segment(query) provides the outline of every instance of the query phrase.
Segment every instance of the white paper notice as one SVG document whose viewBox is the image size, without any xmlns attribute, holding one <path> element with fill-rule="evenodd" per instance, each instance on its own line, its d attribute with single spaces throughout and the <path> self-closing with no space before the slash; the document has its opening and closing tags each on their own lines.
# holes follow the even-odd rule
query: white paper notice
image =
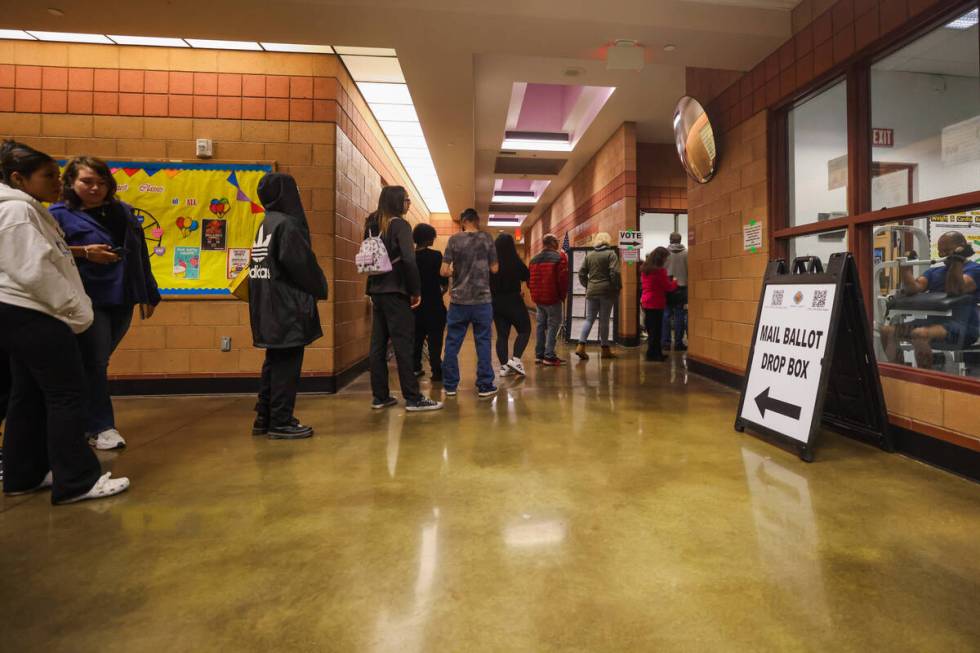
<svg viewBox="0 0 980 653">
<path fill-rule="evenodd" d="M 761 249 L 762 245 L 762 223 L 754 220 L 748 224 L 743 226 L 743 249 L 754 253 Z"/>
<path fill-rule="evenodd" d="M 944 165 L 949 166 L 980 160 L 980 115 L 976 117 L 945 127 L 942 132 L 942 161 Z"/>
<path fill-rule="evenodd" d="M 740 417 L 804 443 L 808 442 L 822 370 L 821 362 L 825 353 L 836 289 L 835 284 L 783 284 L 766 286 Z"/>
</svg>

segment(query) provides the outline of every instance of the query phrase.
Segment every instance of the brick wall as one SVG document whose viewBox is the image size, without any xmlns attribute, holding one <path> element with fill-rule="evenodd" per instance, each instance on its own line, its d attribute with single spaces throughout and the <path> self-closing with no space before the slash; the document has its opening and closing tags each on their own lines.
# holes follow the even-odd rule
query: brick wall
<svg viewBox="0 0 980 653">
<path fill-rule="evenodd" d="M 637 143 L 637 202 L 639 210 L 687 211 L 687 187 L 686 174 L 679 160 L 675 145 L 671 144 Z"/>
<path fill-rule="evenodd" d="M 352 259 L 351 244 L 359 229 L 345 228 L 343 244 L 338 250 L 333 240 L 342 219 L 363 223 L 363 212 L 376 206 L 379 179 L 408 187 L 413 199 L 412 221 L 429 220 L 425 207 L 338 58 L 326 55 L 263 53 L 0 41 L 0 136 L 13 137 L 59 157 L 83 153 L 108 158 L 195 160 L 194 138 L 205 137 L 215 140 L 215 161 L 273 162 L 297 179 L 310 224 L 314 246 L 331 287 L 331 300 L 319 304 L 324 336 L 308 349 L 303 373 L 324 376 L 344 371 L 364 356 L 362 332 L 350 329 L 348 304 L 356 294 L 348 265 Z M 111 375 L 128 378 L 211 376 L 255 376 L 259 371 L 263 353 L 252 348 L 247 305 L 233 300 L 165 300 L 152 320 L 136 323 L 112 359 Z M 337 165 L 338 132 L 357 154 L 358 168 Z M 338 218 L 339 197 L 351 198 L 347 182 L 358 184 L 357 213 L 346 205 Z M 232 352 L 219 352 L 220 337 L 232 336 Z M 343 321 L 334 321 L 339 289 Z"/>
<path fill-rule="evenodd" d="M 541 250 L 541 240 L 546 233 L 555 233 L 561 240 L 567 232 L 572 246 L 587 246 L 594 234 L 602 231 L 610 233 L 615 241 L 619 229 L 636 229 L 638 220 L 636 179 L 637 171 L 637 152 L 635 123 L 624 123 L 599 150 L 527 231 L 528 252 L 532 255 Z M 635 269 L 623 264 L 624 289 L 620 297 L 620 312 L 619 333 L 621 338 L 635 338 L 637 334 L 638 309 L 636 300 L 638 285 Z"/>
</svg>

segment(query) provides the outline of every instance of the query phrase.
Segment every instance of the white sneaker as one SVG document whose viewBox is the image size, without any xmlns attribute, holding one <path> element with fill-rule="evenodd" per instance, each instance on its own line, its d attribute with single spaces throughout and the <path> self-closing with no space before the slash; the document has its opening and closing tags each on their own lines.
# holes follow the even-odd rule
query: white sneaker
<svg viewBox="0 0 980 653">
<path fill-rule="evenodd" d="M 509 363 L 508 363 L 501 366 L 498 372 L 498 376 L 503 377 L 511 376 L 515 374 L 515 371 L 511 368 Z"/>
<path fill-rule="evenodd" d="M 89 437 L 89 444 L 99 450 L 111 450 L 126 447 L 126 442 L 115 428 L 104 430 L 96 436 Z"/>
<path fill-rule="evenodd" d="M 59 502 L 59 504 L 68 504 L 86 500 L 103 498 L 122 493 L 129 488 L 130 482 L 128 478 L 124 477 L 116 479 L 111 479 L 111 471 L 100 477 L 93 487 L 86 493 L 76 497 Z"/>
<path fill-rule="evenodd" d="M 53 474 L 50 470 L 38 486 L 27 490 L 11 492 L 6 492 L 5 496 L 16 496 L 29 494 L 38 491 L 49 488 L 53 485 Z"/>
<path fill-rule="evenodd" d="M 521 376 L 526 376 L 526 371 L 521 359 L 514 357 L 508 361 L 507 366 L 515 373 Z"/>
</svg>

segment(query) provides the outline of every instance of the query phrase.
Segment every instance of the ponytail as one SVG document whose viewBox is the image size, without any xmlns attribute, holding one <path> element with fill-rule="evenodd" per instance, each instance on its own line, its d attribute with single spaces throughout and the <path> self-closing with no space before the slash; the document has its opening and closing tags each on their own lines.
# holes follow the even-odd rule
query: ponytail
<svg viewBox="0 0 980 653">
<path fill-rule="evenodd" d="M 8 185 L 12 185 L 12 174 L 17 173 L 24 177 L 29 177 L 41 168 L 55 162 L 51 156 L 22 143 L 11 140 L 5 140 L 0 147 L 0 181 Z"/>
</svg>

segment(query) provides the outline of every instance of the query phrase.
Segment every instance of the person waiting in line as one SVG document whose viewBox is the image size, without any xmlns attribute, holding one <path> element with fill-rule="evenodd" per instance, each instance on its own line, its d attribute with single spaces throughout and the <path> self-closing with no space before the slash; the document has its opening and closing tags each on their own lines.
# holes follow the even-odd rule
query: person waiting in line
<svg viewBox="0 0 980 653">
<path fill-rule="evenodd" d="M 131 207 L 115 197 L 117 185 L 107 164 L 100 159 L 83 156 L 69 160 L 62 174 L 62 202 L 52 205 L 49 211 L 58 221 L 74 256 L 86 291 L 93 304 L 94 320 L 92 327 L 78 337 L 86 372 L 88 395 L 88 417 L 86 428 L 89 443 L 102 451 L 124 447 L 125 441 L 117 429 L 108 382 L 108 369 L 111 356 L 131 326 L 135 306 L 139 306 L 142 319 L 150 318 L 161 299 L 151 268 L 144 232 Z"/>
<path fill-rule="evenodd" d="M 111 473 L 102 474 L 100 463 L 84 439 L 86 408 L 86 377 L 76 335 L 88 329 L 93 320 L 92 302 L 87 295 L 71 253 L 58 224 L 41 202 L 57 202 L 60 190 L 59 167 L 52 157 L 21 143 L 6 140 L 0 148 L 0 351 L 10 359 L 11 389 L 4 439 L 4 492 L 9 495 L 25 494 L 51 487 L 51 501 L 56 505 L 120 494 L 130 486 L 128 478 L 111 478 Z"/>
<path fill-rule="evenodd" d="M 665 266 L 666 262 L 671 255 L 668 249 L 663 247 L 657 247 L 648 254 L 641 268 L 641 282 L 642 286 L 641 305 L 644 312 L 644 325 L 647 331 L 647 344 L 646 361 L 665 361 L 666 357 L 661 348 L 661 332 L 664 311 L 667 301 L 667 294 L 678 289 L 678 284 L 676 280 L 669 277 Z"/>
<path fill-rule="evenodd" d="M 945 293 L 949 296 L 973 295 L 973 301 L 955 307 L 951 316 L 935 316 L 916 320 L 900 325 L 883 325 L 880 330 L 882 345 L 888 360 L 900 363 L 899 340 L 911 340 L 917 366 L 929 370 L 933 365 L 933 343 L 943 343 L 960 347 L 974 343 L 980 336 L 980 316 L 976 305 L 980 302 L 980 265 L 970 260 L 975 253 L 969 242 L 961 232 L 951 231 L 942 235 L 938 242 L 939 256 L 945 259 L 944 265 L 927 269 L 922 275 L 916 278 L 911 266 L 901 267 L 902 290 L 909 295 L 932 292 Z"/>
<path fill-rule="evenodd" d="M 0 427 L 2 427 L 6 417 L 7 409 L 9 400 L 10 382 L 10 369 L 9 356 L 0 348 Z M 3 474 L 2 447 L 0 447 L 0 483 L 3 479 Z M 0 430 L 0 437 L 2 437 L 2 430 Z"/>
<path fill-rule="evenodd" d="M 393 267 L 389 272 L 368 277 L 367 294 L 371 297 L 373 312 L 369 359 L 373 410 L 396 405 L 398 401 L 390 394 L 387 355 L 389 340 L 393 346 L 402 394 L 408 412 L 440 410 L 444 405 L 421 394 L 414 364 L 415 338 L 415 318 L 412 310 L 421 306 L 421 282 L 415 254 L 412 227 L 404 217 L 410 207 L 410 197 L 402 186 L 385 186 L 380 193 L 377 210 L 368 216 L 364 231 L 364 238 L 380 236 Z"/>
<path fill-rule="evenodd" d="M 668 296 L 668 301 L 663 314 L 663 328 L 662 342 L 664 350 L 671 348 L 671 334 L 673 330 L 674 341 L 672 349 L 676 351 L 686 351 L 684 340 L 687 328 L 688 313 L 687 309 L 688 295 L 688 252 L 682 241 L 681 233 L 674 232 L 669 235 L 669 256 L 666 263 L 667 274 L 676 281 L 678 288 Z"/>
<path fill-rule="evenodd" d="M 526 376 L 526 371 L 521 358 L 530 340 L 531 330 L 531 323 L 528 311 L 523 298 L 522 283 L 530 281 L 530 271 L 517 253 L 515 241 L 511 234 L 499 234 L 495 241 L 498 264 L 498 271 L 490 274 L 490 283 L 494 321 L 496 332 L 496 352 L 501 366 L 498 374 L 503 377 L 514 375 Z M 515 329 L 516 335 L 512 357 L 508 353 L 511 327 Z"/>
<path fill-rule="evenodd" d="M 423 376 L 422 363 L 423 345 L 427 342 L 431 376 L 433 382 L 442 382 L 442 351 L 446 321 L 446 309 L 443 298 L 449 287 L 448 280 L 441 276 L 442 254 L 432 248 L 437 232 L 430 224 L 420 223 L 414 229 L 412 234 L 416 247 L 415 255 L 420 277 L 421 303 L 415 310 L 415 345 L 413 361 L 415 374 L 419 377 Z"/>
<path fill-rule="evenodd" d="M 568 291 L 568 258 L 561 250 L 557 236 L 549 233 L 542 238 L 543 250 L 531 260 L 529 285 L 531 296 L 537 307 L 536 312 L 537 325 L 535 362 L 551 366 L 558 366 L 564 362 L 556 354 L 557 334 L 563 319 L 562 306 Z"/>
<path fill-rule="evenodd" d="M 608 233 L 600 232 L 593 237 L 593 250 L 588 253 L 578 273 L 580 283 L 586 288 L 586 316 L 575 352 L 582 361 L 590 359 L 585 346 L 597 317 L 599 321 L 599 335 L 603 358 L 616 358 L 611 349 L 609 336 L 610 318 L 622 286 L 618 253 L 610 246 L 611 238 Z"/>
<path fill-rule="evenodd" d="M 313 428 L 298 421 L 294 413 L 305 348 L 323 335 L 316 300 L 327 300 L 328 285 L 312 248 L 309 228 L 295 179 L 288 174 L 268 173 L 259 180 L 257 194 L 266 211 L 252 247 L 249 271 L 249 314 L 254 346 L 265 350 L 260 386 L 255 409 L 257 416 L 253 426 L 253 435 L 266 435 L 271 439 L 298 439 L 313 436 Z"/>
<path fill-rule="evenodd" d="M 452 236 L 446 246 L 441 274 L 452 278 L 451 299 L 447 321 L 447 335 L 443 366 L 444 376 L 444 386 L 447 396 L 456 396 L 460 378 L 458 355 L 468 329 L 472 324 L 477 354 L 477 390 L 480 397 L 489 397 L 497 393 L 491 359 L 491 337 L 493 316 L 492 295 L 490 288 L 490 274 L 499 271 L 497 253 L 492 237 L 480 229 L 480 218 L 475 209 L 470 208 L 461 213 L 460 220 L 463 231 Z"/>
</svg>

